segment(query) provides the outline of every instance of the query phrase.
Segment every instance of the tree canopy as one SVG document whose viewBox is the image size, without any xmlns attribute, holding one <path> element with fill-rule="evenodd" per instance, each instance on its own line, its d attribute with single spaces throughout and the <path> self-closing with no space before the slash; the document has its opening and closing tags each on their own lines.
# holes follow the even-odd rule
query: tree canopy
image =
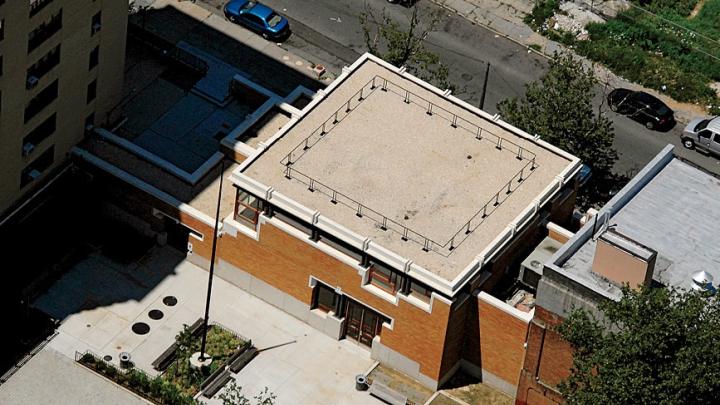
<svg viewBox="0 0 720 405">
<path fill-rule="evenodd" d="M 569 404 L 717 404 L 720 394 L 720 302 L 717 296 L 710 296 L 706 293 L 673 289 L 643 287 L 639 292 L 625 288 L 621 300 L 603 302 L 599 308 L 604 317 L 602 321 L 595 319 L 583 310 L 574 311 L 558 328 L 559 333 L 573 346 L 574 354 L 571 376 L 558 386 Z"/>
<path fill-rule="evenodd" d="M 440 60 L 438 55 L 425 48 L 424 43 L 429 35 L 436 30 L 442 19 L 442 10 L 438 8 L 433 11 L 425 12 L 419 11 L 419 7 L 413 7 L 406 24 L 402 24 L 390 17 L 384 8 L 380 11 L 375 10 L 366 3 L 365 11 L 359 17 L 366 46 L 369 52 L 398 67 L 405 66 L 410 73 L 442 89 L 448 89 L 455 90 L 455 86 L 448 81 L 449 69 Z"/>
<path fill-rule="evenodd" d="M 586 189 L 592 191 L 585 205 L 604 201 L 615 184 L 611 169 L 617 158 L 617 153 L 613 147 L 614 133 L 612 122 L 603 113 L 602 105 L 595 111 L 593 99 L 598 82 L 590 69 L 585 68 L 581 62 L 568 53 L 556 53 L 550 61 L 547 73 L 540 80 L 526 84 L 526 95 L 522 98 L 513 97 L 498 103 L 498 109 L 503 119 L 533 135 L 538 135 L 544 140 L 579 157 L 583 162 L 591 167 L 593 175 Z"/>
</svg>

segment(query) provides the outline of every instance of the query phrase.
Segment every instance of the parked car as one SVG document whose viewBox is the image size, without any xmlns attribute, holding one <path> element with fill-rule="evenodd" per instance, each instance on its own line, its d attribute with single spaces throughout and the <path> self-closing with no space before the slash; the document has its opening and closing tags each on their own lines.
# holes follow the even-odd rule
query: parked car
<svg viewBox="0 0 720 405">
<path fill-rule="evenodd" d="M 286 18 L 282 17 L 269 7 L 255 1 L 243 0 L 232 0 L 225 4 L 223 10 L 227 19 L 262 35 L 264 39 L 275 40 L 281 40 L 287 37 L 290 33 L 289 24 Z"/>
<path fill-rule="evenodd" d="M 588 182 L 592 175 L 592 168 L 588 165 L 583 163 L 578 173 L 578 187 L 582 187 Z"/>
<path fill-rule="evenodd" d="M 683 146 L 690 149 L 693 148 L 718 155 L 720 155 L 720 117 L 705 119 L 699 118 L 691 120 L 685 128 L 681 136 Z"/>
<path fill-rule="evenodd" d="M 648 93 L 621 88 L 617 88 L 610 92 L 607 97 L 607 100 L 611 110 L 624 115 L 643 124 L 649 129 L 670 129 L 675 123 L 673 111 L 661 101 Z"/>
</svg>

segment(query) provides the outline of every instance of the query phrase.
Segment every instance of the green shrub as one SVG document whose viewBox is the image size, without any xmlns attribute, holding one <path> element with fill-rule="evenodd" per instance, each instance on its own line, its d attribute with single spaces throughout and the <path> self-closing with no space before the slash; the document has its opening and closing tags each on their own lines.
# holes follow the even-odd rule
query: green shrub
<svg viewBox="0 0 720 405">
<path fill-rule="evenodd" d="M 705 51 L 707 41 L 698 35 L 636 9 L 631 9 L 619 14 L 617 18 L 604 23 L 591 23 L 586 28 L 589 33 L 589 40 L 575 42 L 576 49 L 579 54 L 604 64 L 617 74 L 627 79 L 657 90 L 665 89 L 666 94 L 681 102 L 693 102 L 705 105 L 715 105 L 716 94 L 709 86 L 710 81 L 720 81 L 720 63 Z M 673 2 L 655 1 L 651 3 L 658 10 L 665 10 L 669 18 L 684 7 L 694 7 L 695 1 L 680 1 L 675 8 L 669 7 Z M 705 14 L 704 10 L 691 22 L 699 24 L 710 33 L 716 36 L 720 33 L 720 26 L 714 27 L 703 21 L 695 21 Z M 720 11 L 720 0 L 708 0 L 705 6 Z M 715 44 L 714 52 L 720 55 L 720 51 Z M 683 17 L 678 24 L 688 24 Z M 717 14 L 712 17 L 703 17 L 717 19 Z"/>
<path fill-rule="evenodd" d="M 536 31 L 543 31 L 546 29 L 545 24 L 549 18 L 551 18 L 559 8 L 560 0 L 539 0 L 534 6 L 530 14 L 526 15 L 524 19 L 524 22 Z"/>
<path fill-rule="evenodd" d="M 676 13 L 683 16 L 688 16 L 697 4 L 699 0 L 634 0 L 633 3 L 650 11 L 656 13 L 662 12 L 663 13 Z"/>
<path fill-rule="evenodd" d="M 84 364 L 90 365 L 94 365 L 96 363 L 96 359 L 94 355 L 90 353 L 84 353 L 80 359 L 80 362 Z"/>
</svg>

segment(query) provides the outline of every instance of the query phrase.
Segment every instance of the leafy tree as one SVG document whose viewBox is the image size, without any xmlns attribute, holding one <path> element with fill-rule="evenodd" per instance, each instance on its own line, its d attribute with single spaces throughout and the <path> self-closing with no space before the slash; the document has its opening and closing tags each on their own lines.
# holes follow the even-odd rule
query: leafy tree
<svg viewBox="0 0 720 405">
<path fill-rule="evenodd" d="M 436 30 L 442 19 L 442 8 L 422 14 L 419 7 L 413 7 L 406 25 L 401 24 L 393 19 L 387 14 L 385 9 L 379 12 L 371 7 L 366 3 L 365 10 L 359 17 L 366 46 L 369 52 L 398 67 L 405 66 L 410 73 L 443 89 L 455 90 L 455 86 L 448 81 L 449 69 L 440 60 L 438 55 L 426 49 L 424 43 L 429 35 Z"/>
<path fill-rule="evenodd" d="M 223 393 L 221 393 L 219 397 L 221 400 L 223 405 L 250 405 L 253 403 L 241 393 L 242 387 L 238 385 L 235 380 L 232 380 L 225 389 Z M 253 397 L 255 405 L 274 405 L 276 397 L 266 386 L 263 391 L 257 395 Z"/>
<path fill-rule="evenodd" d="M 522 98 L 513 97 L 498 103 L 498 109 L 505 120 L 533 135 L 538 135 L 546 141 L 579 157 L 583 162 L 592 168 L 593 176 L 585 189 L 589 193 L 581 196 L 581 205 L 591 205 L 605 200 L 617 185 L 618 179 L 610 172 L 617 158 L 617 154 L 613 147 L 614 133 L 612 122 L 604 114 L 604 109 L 602 104 L 594 111 L 593 103 L 594 89 L 598 82 L 591 70 L 584 67 L 581 62 L 568 53 L 555 53 L 549 65 L 549 70 L 540 80 L 526 84 L 526 95 Z"/>
<path fill-rule="evenodd" d="M 569 404 L 716 404 L 720 394 L 720 301 L 717 296 L 686 290 L 644 287 L 637 292 L 626 287 L 620 300 L 603 302 L 599 307 L 604 319 L 600 322 L 583 310 L 574 311 L 558 328 L 559 333 L 573 346 L 574 354 L 571 376 L 558 386 Z"/>
</svg>

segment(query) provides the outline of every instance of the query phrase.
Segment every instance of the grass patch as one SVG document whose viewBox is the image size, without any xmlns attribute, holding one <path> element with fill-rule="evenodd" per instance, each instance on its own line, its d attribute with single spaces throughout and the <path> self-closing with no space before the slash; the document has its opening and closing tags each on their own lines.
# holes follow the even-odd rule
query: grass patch
<svg viewBox="0 0 720 405">
<path fill-rule="evenodd" d="M 242 345 L 249 344 L 230 332 L 220 327 L 213 325 L 208 328 L 206 351 L 214 359 L 209 368 L 201 370 L 190 368 L 189 359 L 192 354 L 200 350 L 201 338 L 192 336 L 187 327 L 175 338 L 179 346 L 176 360 L 163 374 L 153 378 L 138 369 L 120 370 L 91 353 L 86 353 L 79 357 L 78 362 L 154 403 L 159 404 L 193 405 L 197 403 L 193 398 L 198 392 L 203 381 L 219 368 L 224 366 L 227 359 L 233 355 Z"/>
<path fill-rule="evenodd" d="M 530 26 L 552 39 L 573 47 L 577 53 L 605 65 L 617 74 L 646 87 L 663 91 L 677 101 L 697 103 L 704 106 L 710 106 L 710 113 L 720 113 L 720 99 L 710 84 L 720 80 L 720 0 L 706 0 L 700 12 L 691 19 L 690 14 L 697 4 L 698 0 L 653 0 L 643 5 L 649 12 L 632 6 L 605 23 L 588 23 L 589 40 L 578 41 L 571 35 L 548 28 L 548 20 L 552 15 L 539 24 L 534 20 Z M 535 7 L 545 10 L 552 1 L 546 1 Z M 534 10 L 531 15 L 545 16 L 549 14 Z"/>
<path fill-rule="evenodd" d="M 180 333 L 176 339 L 179 345 L 176 361 L 169 367 L 162 376 L 165 380 L 179 387 L 182 392 L 193 397 L 199 390 L 200 384 L 211 374 L 219 368 L 224 366 L 226 361 L 245 342 L 237 337 L 232 333 L 220 327 L 213 325 L 208 328 L 206 351 L 213 359 L 211 365 L 206 369 L 201 370 L 190 368 L 189 359 L 192 354 L 200 351 L 201 338 L 191 336 L 187 330 Z"/>
</svg>

